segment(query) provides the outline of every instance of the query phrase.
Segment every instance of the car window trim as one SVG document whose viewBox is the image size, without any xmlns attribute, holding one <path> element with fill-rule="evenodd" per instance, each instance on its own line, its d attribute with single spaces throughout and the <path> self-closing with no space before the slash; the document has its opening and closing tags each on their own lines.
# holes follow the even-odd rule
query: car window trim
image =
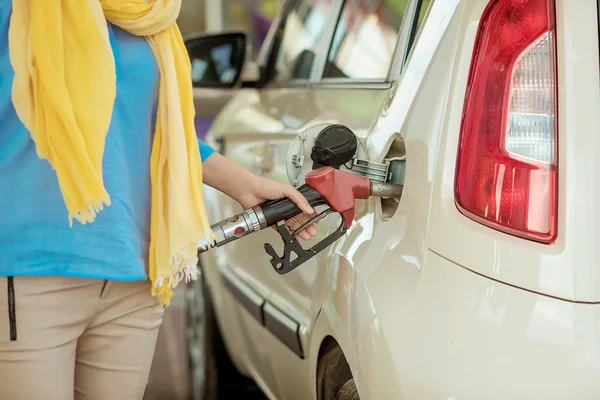
<svg viewBox="0 0 600 400">
<path fill-rule="evenodd" d="M 384 80 L 375 80 L 371 81 L 365 80 L 350 80 L 346 82 L 339 82 L 339 79 L 334 79 L 329 81 L 327 80 L 323 80 L 317 83 L 309 85 L 311 88 L 332 89 L 365 89 L 382 90 L 391 88 L 392 83 Z"/>
<path fill-rule="evenodd" d="M 305 80 L 292 80 L 280 83 L 276 82 L 269 83 L 264 86 L 265 89 L 281 89 L 285 88 L 290 89 L 304 88 L 333 89 L 389 89 L 392 85 L 392 83 L 382 79 L 376 80 L 358 80 L 348 79 L 345 81 L 341 81 L 338 79 L 324 80 L 314 83 Z"/>
<path fill-rule="evenodd" d="M 277 81 L 271 81 L 265 84 L 265 88 L 269 89 L 276 88 L 303 88 L 311 86 L 309 79 L 291 79 L 293 80 Z"/>
<path fill-rule="evenodd" d="M 401 25 L 397 44 L 394 57 L 389 69 L 386 79 L 390 82 L 396 81 L 398 79 L 406 61 L 411 45 L 411 36 L 415 36 L 412 32 L 416 27 L 416 23 L 418 20 L 419 5 L 423 0 L 410 0 L 407 7 L 404 20 Z"/>
</svg>

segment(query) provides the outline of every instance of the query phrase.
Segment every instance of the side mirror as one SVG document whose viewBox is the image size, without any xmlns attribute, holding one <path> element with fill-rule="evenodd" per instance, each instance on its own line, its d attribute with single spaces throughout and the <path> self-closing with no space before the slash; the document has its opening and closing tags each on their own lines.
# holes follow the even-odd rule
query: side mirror
<svg viewBox="0 0 600 400">
<path fill-rule="evenodd" d="M 190 59 L 192 70 L 192 81 L 194 87 L 213 88 L 231 88 L 235 87 L 239 80 L 243 69 L 246 53 L 246 35 L 243 33 L 226 33 L 220 34 L 208 35 L 187 39 L 185 43 Z"/>
</svg>

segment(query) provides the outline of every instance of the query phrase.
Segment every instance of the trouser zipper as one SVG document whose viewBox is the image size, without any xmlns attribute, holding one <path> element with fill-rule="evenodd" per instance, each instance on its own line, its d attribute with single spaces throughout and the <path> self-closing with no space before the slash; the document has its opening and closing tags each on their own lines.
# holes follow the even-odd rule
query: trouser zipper
<svg viewBox="0 0 600 400">
<path fill-rule="evenodd" d="M 17 339 L 16 313 L 15 306 L 14 277 L 10 276 L 7 279 L 8 306 L 9 319 L 10 331 L 10 341 L 16 341 Z"/>
</svg>

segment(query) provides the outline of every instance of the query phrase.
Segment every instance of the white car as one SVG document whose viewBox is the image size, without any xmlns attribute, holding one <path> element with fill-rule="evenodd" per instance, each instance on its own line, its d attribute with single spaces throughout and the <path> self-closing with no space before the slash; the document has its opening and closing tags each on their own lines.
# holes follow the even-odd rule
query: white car
<svg viewBox="0 0 600 400">
<path fill-rule="evenodd" d="M 198 92 L 209 86 L 238 91 L 216 118 L 206 140 L 226 156 L 263 175 L 288 181 L 290 145 L 300 136 L 335 123 L 352 129 L 364 147 L 364 158 L 375 165 L 402 161 L 404 190 L 400 200 L 374 198 L 357 201 L 356 218 L 347 233 L 326 250 L 288 274 L 280 275 L 273 269 L 262 245 L 269 241 L 281 252 L 281 240 L 271 228 L 201 255 L 202 280 L 188 288 L 190 366 L 197 399 L 215 394 L 214 353 L 210 350 L 219 333 L 237 370 L 256 381 L 269 399 L 423 399 L 600 399 L 600 210 L 600 130 L 599 6 L 597 0 L 437 0 L 433 1 L 293 0 L 285 2 L 260 52 L 260 80 L 240 83 L 243 35 L 211 35 L 188 42 L 193 65 L 198 66 L 215 47 L 227 46 L 230 65 L 211 77 L 196 73 Z M 207 206 L 211 220 L 216 222 L 241 211 L 238 203 L 206 187 Z M 338 226 L 335 214 L 318 224 L 320 241 Z"/>
</svg>

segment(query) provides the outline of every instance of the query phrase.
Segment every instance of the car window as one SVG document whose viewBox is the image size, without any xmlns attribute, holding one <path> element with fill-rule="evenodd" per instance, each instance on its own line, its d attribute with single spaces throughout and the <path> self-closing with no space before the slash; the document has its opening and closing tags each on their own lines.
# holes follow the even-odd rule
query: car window
<svg viewBox="0 0 600 400">
<path fill-rule="evenodd" d="M 346 0 L 336 27 L 323 76 L 325 78 L 380 79 L 386 79 L 393 58 L 399 31 L 406 9 L 408 0 Z"/>
<path fill-rule="evenodd" d="M 316 50 L 324 32 L 326 26 L 330 17 L 331 1 L 296 0 L 285 21 L 284 29 L 276 60 L 275 71 L 275 81 L 283 81 L 297 79 L 308 79 L 314 62 Z"/>
</svg>

